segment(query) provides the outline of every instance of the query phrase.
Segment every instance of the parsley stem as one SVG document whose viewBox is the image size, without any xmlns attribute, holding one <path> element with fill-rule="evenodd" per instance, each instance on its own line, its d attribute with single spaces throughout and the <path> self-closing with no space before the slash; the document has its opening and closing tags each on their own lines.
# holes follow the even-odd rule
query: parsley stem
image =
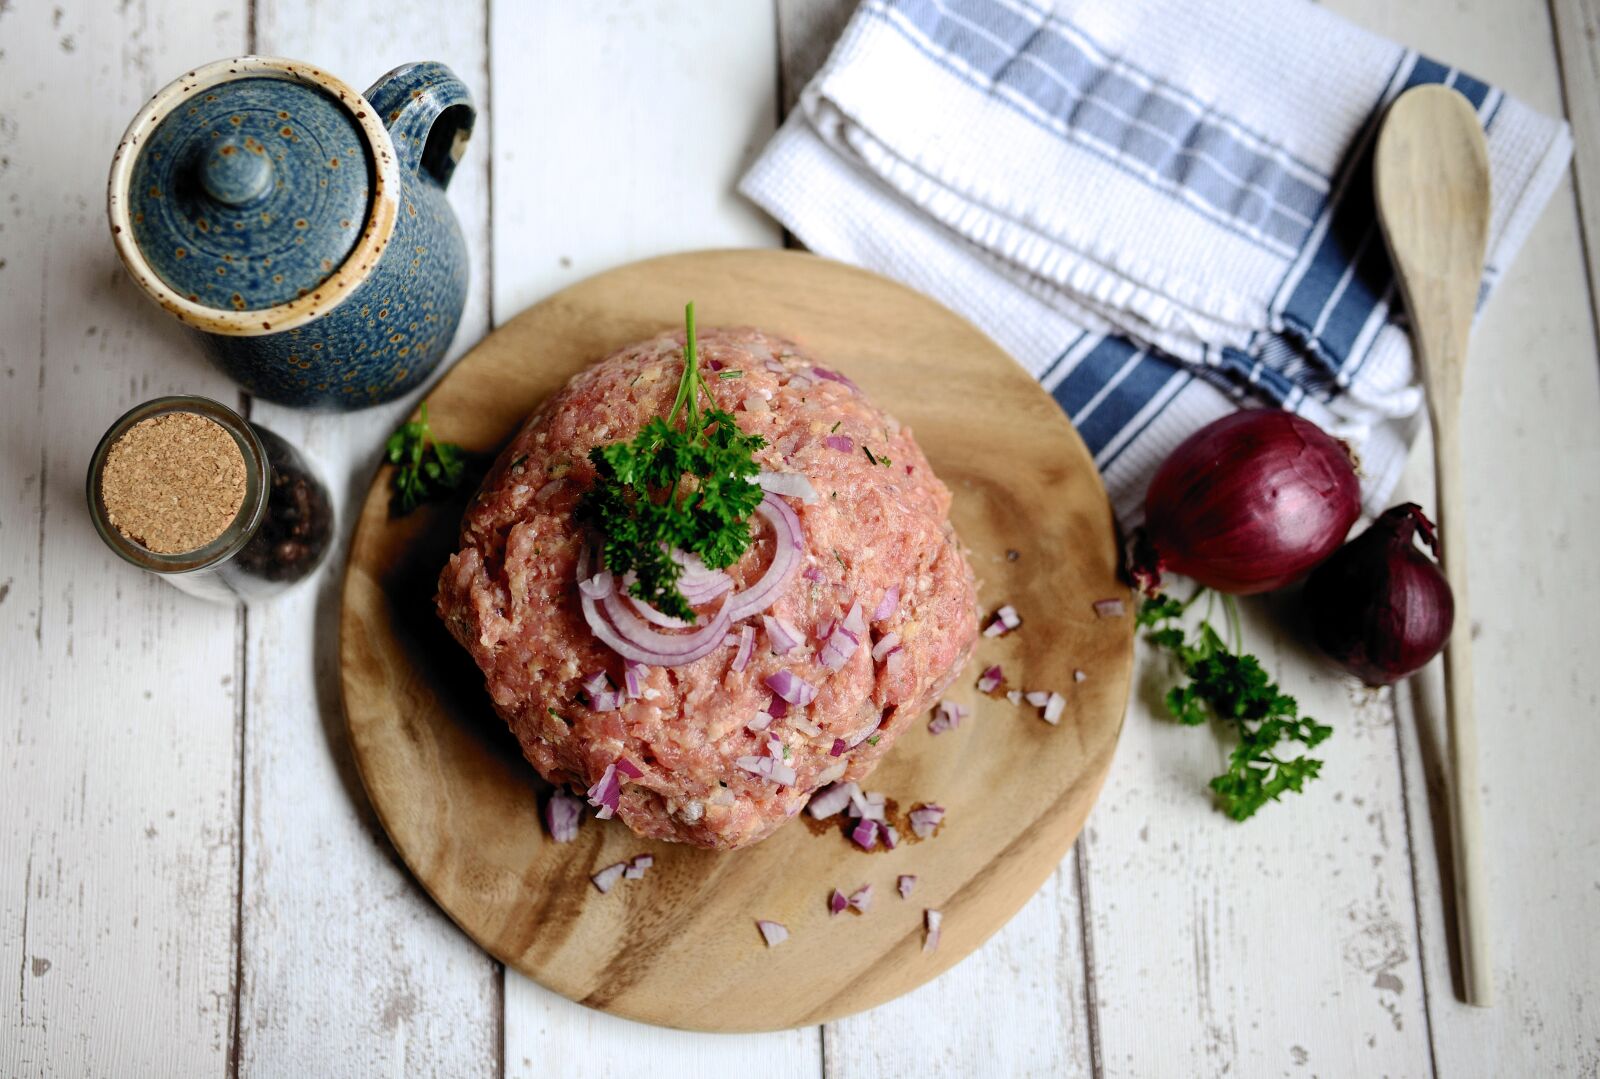
<svg viewBox="0 0 1600 1079">
<path fill-rule="evenodd" d="M 1229 594 L 1223 594 L 1222 600 L 1228 621 L 1230 642 L 1232 649 L 1236 652 L 1243 653 L 1243 646 L 1242 622 L 1235 597 Z"/>
</svg>

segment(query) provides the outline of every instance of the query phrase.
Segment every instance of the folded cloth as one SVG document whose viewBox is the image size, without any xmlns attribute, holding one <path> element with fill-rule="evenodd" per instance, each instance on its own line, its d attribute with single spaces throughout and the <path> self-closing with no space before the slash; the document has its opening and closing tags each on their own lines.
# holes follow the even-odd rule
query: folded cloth
<svg viewBox="0 0 1600 1079">
<path fill-rule="evenodd" d="M 1355 443 L 1362 460 L 1365 507 L 1378 513 L 1400 475 L 1423 403 L 1370 190 L 1372 144 L 1385 107 L 1406 88 L 1441 82 L 1463 93 L 1482 117 L 1488 139 L 1494 199 L 1482 299 L 1514 256 L 1565 170 L 1572 147 L 1567 127 L 1455 69 L 1372 35 L 1306 0 L 1217 4 L 1174 0 L 864 0 L 823 68 L 740 186 L 814 252 L 874 269 L 931 295 L 974 321 L 1039 378 L 1073 420 L 1102 471 L 1120 521 L 1136 524 L 1148 478 L 1167 453 L 1197 427 L 1245 403 L 1266 403 L 1294 410 Z"/>
</svg>

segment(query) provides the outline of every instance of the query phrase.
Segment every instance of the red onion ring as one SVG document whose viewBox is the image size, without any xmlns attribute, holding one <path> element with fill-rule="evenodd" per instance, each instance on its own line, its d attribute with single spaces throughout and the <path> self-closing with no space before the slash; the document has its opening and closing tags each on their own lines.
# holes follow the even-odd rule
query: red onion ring
<svg viewBox="0 0 1600 1079">
<path fill-rule="evenodd" d="M 731 621 L 737 622 L 748 616 L 763 611 L 773 603 L 801 562 L 803 532 L 798 518 L 792 509 L 778 497 L 767 493 L 755 510 L 774 528 L 774 543 L 772 559 L 765 573 L 749 587 L 731 597 L 725 606 Z"/>
<path fill-rule="evenodd" d="M 614 590 L 598 603 L 593 597 L 583 594 L 580 588 L 580 601 L 585 619 L 595 636 L 624 658 L 655 666 L 681 666 L 699 659 L 719 647 L 732 621 L 729 615 L 730 602 L 726 602 L 706 625 L 692 633 L 669 635 L 653 630 L 621 601 Z M 583 576 L 589 562 L 589 553 L 586 545 L 579 558 L 579 576 Z"/>
</svg>

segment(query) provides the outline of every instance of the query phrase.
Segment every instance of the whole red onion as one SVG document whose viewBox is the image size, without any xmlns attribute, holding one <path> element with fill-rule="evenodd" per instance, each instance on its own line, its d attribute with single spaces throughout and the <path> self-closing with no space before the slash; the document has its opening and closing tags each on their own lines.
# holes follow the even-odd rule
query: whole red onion
<svg viewBox="0 0 1600 1079">
<path fill-rule="evenodd" d="M 1370 685 L 1390 684 L 1418 670 L 1440 652 L 1450 636 L 1454 614 L 1453 594 L 1441 568 L 1412 542 L 1417 534 L 1437 554 L 1435 527 L 1416 504 L 1406 503 L 1387 510 L 1371 527 L 1332 556 L 1311 575 L 1302 598 L 1318 644 L 1332 659 Z"/>
<path fill-rule="evenodd" d="M 1157 472 L 1146 495 L 1144 536 L 1135 555 L 1134 573 L 1148 588 L 1158 582 L 1161 570 L 1171 570 L 1225 593 L 1250 594 L 1278 588 L 1302 577 L 1338 547 L 1359 515 L 1360 488 L 1348 448 L 1307 420 L 1277 409 L 1246 409 L 1222 418 L 1193 433 L 1170 454 Z"/>
</svg>

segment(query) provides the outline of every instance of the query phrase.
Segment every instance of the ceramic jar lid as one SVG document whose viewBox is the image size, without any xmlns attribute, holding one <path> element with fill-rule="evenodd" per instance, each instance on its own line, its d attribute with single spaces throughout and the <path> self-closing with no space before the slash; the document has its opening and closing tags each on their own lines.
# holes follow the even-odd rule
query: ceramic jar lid
<svg viewBox="0 0 1600 1079">
<path fill-rule="evenodd" d="M 242 310 L 269 308 L 315 291 L 352 252 L 368 213 L 371 196 L 369 157 L 353 115 L 319 88 L 262 74 L 215 85 L 171 109 L 139 152 L 132 169 L 127 201 L 135 240 L 151 267 L 173 290 L 204 306 Z"/>
</svg>

